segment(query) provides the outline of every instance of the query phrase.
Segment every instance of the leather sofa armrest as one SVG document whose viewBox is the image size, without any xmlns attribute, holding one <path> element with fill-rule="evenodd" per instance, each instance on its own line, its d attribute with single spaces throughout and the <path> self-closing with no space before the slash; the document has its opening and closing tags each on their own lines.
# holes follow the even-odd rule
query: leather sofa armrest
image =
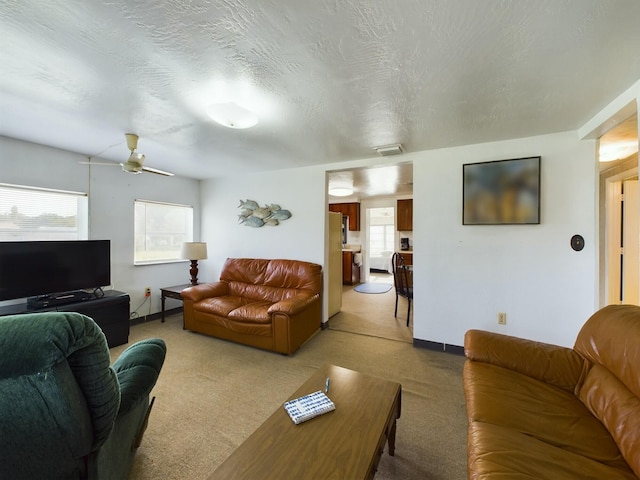
<svg viewBox="0 0 640 480">
<path fill-rule="evenodd" d="M 574 393 L 581 383 L 588 369 L 588 362 L 574 351 L 568 348 L 521 338 L 479 330 L 468 330 L 465 335 L 465 355 L 468 360 L 487 363 L 509 369 Z"/>
<path fill-rule="evenodd" d="M 305 309 L 315 301 L 319 301 L 320 296 L 318 294 L 310 295 L 301 294 L 290 299 L 280 301 L 275 303 L 269 307 L 268 312 L 269 314 L 278 313 L 282 313 L 291 316 L 296 314 Z"/>
<path fill-rule="evenodd" d="M 216 282 L 214 283 L 207 283 L 195 285 L 182 290 L 181 297 L 185 300 L 189 300 L 193 302 L 197 302 L 205 298 L 227 295 L 228 293 L 228 282 Z"/>
</svg>

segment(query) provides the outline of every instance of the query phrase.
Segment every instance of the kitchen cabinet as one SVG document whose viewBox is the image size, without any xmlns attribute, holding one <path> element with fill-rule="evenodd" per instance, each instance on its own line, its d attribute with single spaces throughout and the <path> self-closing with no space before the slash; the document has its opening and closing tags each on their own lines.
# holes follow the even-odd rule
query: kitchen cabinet
<svg viewBox="0 0 640 480">
<path fill-rule="evenodd" d="M 360 231 L 360 202 L 351 202 L 349 203 L 341 203 L 329 204 L 329 211 L 341 213 L 344 216 L 348 216 L 348 231 Z"/>
<path fill-rule="evenodd" d="M 413 265 L 413 256 L 412 252 L 411 252 L 401 251 L 403 252 L 398 252 L 403 258 L 405 265 L 410 266 L 408 265 Z"/>
<path fill-rule="evenodd" d="M 343 277 L 343 285 L 354 285 L 360 283 L 360 274 L 361 266 L 354 263 L 354 258 L 355 252 L 348 250 L 343 250 L 342 254 L 343 256 L 343 263 L 342 267 Z"/>
<path fill-rule="evenodd" d="M 412 231 L 413 209 L 413 199 L 404 199 L 402 200 L 397 200 L 397 231 Z"/>
</svg>

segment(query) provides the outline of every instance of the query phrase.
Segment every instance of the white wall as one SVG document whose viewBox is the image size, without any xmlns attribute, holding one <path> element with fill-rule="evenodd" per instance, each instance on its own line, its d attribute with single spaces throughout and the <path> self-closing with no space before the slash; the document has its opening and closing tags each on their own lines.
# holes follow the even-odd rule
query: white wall
<svg viewBox="0 0 640 480">
<path fill-rule="evenodd" d="M 464 334 L 469 328 L 480 328 L 570 346 L 586 318 L 596 309 L 596 186 L 595 141 L 578 141 L 576 131 L 559 134 L 402 155 L 402 161 L 414 161 L 414 232 L 415 296 L 414 335 L 416 339 L 462 346 Z M 220 268 L 227 257 L 295 258 L 325 264 L 325 227 L 326 217 L 325 170 L 335 169 L 335 164 L 319 168 L 313 167 L 205 181 L 202 186 L 202 239 L 209 244 L 209 259 L 201 262 L 201 279 L 211 281 L 219 278 Z M 542 155 L 542 224 L 527 226 L 462 226 L 462 163 Z M 293 217 L 277 227 L 248 228 L 237 223 L 239 200 L 252 199 L 261 204 L 276 203 L 292 211 Z M 569 240 L 576 232 L 584 236 L 587 246 L 580 252 L 571 251 Z M 339 165 L 342 169 L 373 165 L 376 160 L 360 160 Z M 394 205 L 396 199 L 363 202 L 362 207 Z M 496 319 L 497 311 L 507 312 L 507 325 L 499 328 Z"/>
<path fill-rule="evenodd" d="M 215 281 L 219 278 L 221 267 L 226 259 L 235 257 L 296 259 L 325 265 L 325 222 L 326 202 L 324 169 L 316 167 L 271 172 L 249 173 L 236 177 L 207 180 L 202 182 L 202 240 L 208 243 L 208 259 L 200 262 L 200 280 L 205 281 Z M 238 222 L 240 200 L 248 199 L 256 201 L 260 205 L 277 204 L 291 212 L 293 216 L 276 226 L 252 228 Z M 325 275 L 325 292 L 327 279 Z"/>
<path fill-rule="evenodd" d="M 79 154 L 0 136 L 0 182 L 6 183 L 89 193 L 89 239 L 111 239 L 112 279 L 113 288 L 129 293 L 131 297 L 131 310 L 135 309 L 144 302 L 144 288 L 148 286 L 152 289 L 151 301 L 144 304 L 139 311 L 140 316 L 160 311 L 160 295 L 159 288 L 189 282 L 188 263 L 184 262 L 170 264 L 139 266 L 133 266 L 133 204 L 135 199 L 151 200 L 194 205 L 195 239 L 199 239 L 200 209 L 199 201 L 200 181 L 177 177 L 166 177 L 152 174 L 128 175 L 118 168 L 80 165 L 78 161 L 86 161 L 87 157 Z M 168 299 L 167 309 L 180 305 Z"/>
<path fill-rule="evenodd" d="M 414 338 L 462 346 L 465 330 L 477 328 L 569 346 L 573 344 L 578 331 L 590 314 L 596 309 L 597 253 L 596 211 L 597 173 L 595 157 L 595 141 L 579 141 L 576 131 L 558 134 L 423 152 L 414 155 L 414 241 L 415 289 Z M 516 226 L 462 226 L 462 164 L 538 155 L 542 156 L 541 179 L 541 224 Z M 569 240 L 574 233 L 585 237 L 585 249 L 576 253 L 570 247 Z M 507 326 L 498 326 L 496 318 L 498 311 L 507 313 Z"/>
</svg>

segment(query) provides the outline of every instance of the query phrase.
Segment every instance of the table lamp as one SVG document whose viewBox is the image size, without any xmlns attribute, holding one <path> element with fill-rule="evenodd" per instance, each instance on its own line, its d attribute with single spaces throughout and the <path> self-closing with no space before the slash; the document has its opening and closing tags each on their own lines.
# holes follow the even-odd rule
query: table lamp
<svg viewBox="0 0 640 480">
<path fill-rule="evenodd" d="M 198 260 L 207 259 L 207 250 L 205 242 L 183 242 L 180 255 L 182 259 L 186 259 L 191 261 L 190 272 L 192 285 L 197 285 L 198 265 Z"/>
</svg>

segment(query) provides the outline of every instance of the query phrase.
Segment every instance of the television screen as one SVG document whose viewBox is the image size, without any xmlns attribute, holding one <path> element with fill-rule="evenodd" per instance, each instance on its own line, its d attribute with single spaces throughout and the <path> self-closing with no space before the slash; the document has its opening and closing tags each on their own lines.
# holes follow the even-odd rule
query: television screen
<svg viewBox="0 0 640 480">
<path fill-rule="evenodd" d="M 540 224 L 540 170 L 541 156 L 516 159 L 467 164 L 463 164 L 463 225 L 528 224 Z"/>
<path fill-rule="evenodd" d="M 110 284 L 110 240 L 89 240 L 87 241 L 46 241 L 0 242 L 0 300 L 6 300 L 102 287 Z"/>
</svg>

